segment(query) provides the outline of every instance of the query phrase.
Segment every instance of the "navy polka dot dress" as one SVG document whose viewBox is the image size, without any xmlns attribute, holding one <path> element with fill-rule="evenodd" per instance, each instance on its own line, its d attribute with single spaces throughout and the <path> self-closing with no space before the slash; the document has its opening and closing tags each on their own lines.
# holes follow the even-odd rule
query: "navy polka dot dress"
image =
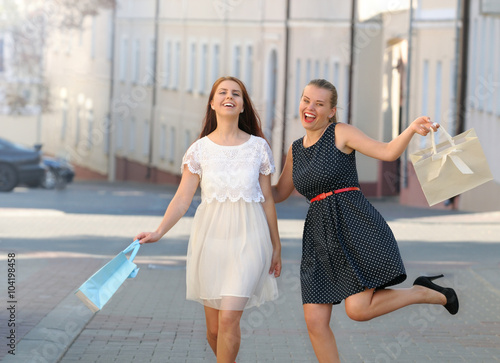
<svg viewBox="0 0 500 363">
<path fill-rule="evenodd" d="M 301 268 L 302 303 L 326 303 L 337 304 L 351 295 L 361 292 L 366 288 L 382 288 L 400 283 L 406 279 L 406 273 L 394 235 L 383 218 L 364 196 L 361 191 L 348 191 L 332 195 L 310 204 L 304 227 Z M 308 148 L 304 148 L 302 138 L 295 141 L 292 146 L 293 160 L 293 180 L 295 188 L 309 200 L 320 194 L 348 187 L 359 187 L 354 151 L 348 155 L 335 148 L 335 124 L 331 124 L 326 130 L 320 140 Z"/>
</svg>

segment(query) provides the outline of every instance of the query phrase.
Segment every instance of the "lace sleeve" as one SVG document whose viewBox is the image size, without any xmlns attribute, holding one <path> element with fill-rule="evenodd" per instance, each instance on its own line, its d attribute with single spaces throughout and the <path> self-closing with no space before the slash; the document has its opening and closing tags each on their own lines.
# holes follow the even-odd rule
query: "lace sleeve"
<svg viewBox="0 0 500 363">
<path fill-rule="evenodd" d="M 261 144 L 262 145 L 261 152 L 261 163 L 259 171 L 261 175 L 262 174 L 266 175 L 271 174 L 275 172 L 275 168 L 273 156 L 272 152 L 267 142 L 263 138 Z"/>
<path fill-rule="evenodd" d="M 202 172 L 200 162 L 200 155 L 199 144 L 200 143 L 196 142 L 190 146 L 183 157 L 182 161 L 181 172 L 186 164 L 191 173 L 201 176 Z"/>
</svg>

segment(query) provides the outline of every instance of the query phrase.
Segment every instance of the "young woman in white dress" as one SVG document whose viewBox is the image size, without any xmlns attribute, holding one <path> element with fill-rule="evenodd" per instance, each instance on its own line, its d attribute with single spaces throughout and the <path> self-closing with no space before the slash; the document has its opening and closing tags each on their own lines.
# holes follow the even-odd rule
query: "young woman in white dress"
<svg viewBox="0 0 500 363">
<path fill-rule="evenodd" d="M 186 276 L 187 298 L 204 304 L 207 328 L 207 339 L 219 362 L 234 362 L 238 353 L 241 339 L 240 322 L 243 310 L 276 299 L 278 295 L 276 279 L 281 274 L 281 245 L 278 232 L 276 212 L 271 190 L 270 176 L 275 170 L 272 154 L 267 142 L 263 137 L 259 119 L 243 83 L 235 77 L 222 77 L 215 82 L 210 94 L 202 131 L 198 140 L 192 144 L 184 156 L 181 182 L 156 231 L 139 233 L 136 237 L 141 244 L 155 242 L 168 232 L 186 212 L 199 185 L 201 189 L 201 203 L 196 211 L 188 247 Z"/>
</svg>

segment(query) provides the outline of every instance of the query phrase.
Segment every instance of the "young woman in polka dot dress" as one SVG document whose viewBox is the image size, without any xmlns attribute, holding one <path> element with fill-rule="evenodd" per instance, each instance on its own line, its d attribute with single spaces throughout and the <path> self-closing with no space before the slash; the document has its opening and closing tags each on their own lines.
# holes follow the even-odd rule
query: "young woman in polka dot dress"
<svg viewBox="0 0 500 363">
<path fill-rule="evenodd" d="M 404 131 L 389 143 L 379 142 L 370 138 L 353 126 L 336 122 L 337 91 L 329 81 L 318 79 L 310 82 L 304 89 L 298 112 L 307 135 L 291 144 L 285 165 L 277 185 L 273 186 L 273 195 L 276 203 L 286 200 L 294 188 L 311 202 L 304 226 L 301 271 L 301 283 L 303 306 L 308 331 L 318 362 L 340 362 L 333 332 L 329 326 L 333 305 L 345 300 L 346 313 L 353 320 L 366 321 L 409 305 L 424 303 L 444 305 L 451 314 L 458 312 L 458 299 L 454 290 L 436 285 L 431 281 L 440 276 L 428 277 L 419 277 L 410 289 L 384 289 L 406 280 L 406 272 L 393 233 L 383 218 L 366 199 L 359 188 L 355 159 L 355 151 L 380 160 L 393 161 L 402 154 L 414 134 L 427 135 L 431 127 L 435 132 L 440 125 L 431 123 L 429 117 L 419 117 Z"/>
</svg>

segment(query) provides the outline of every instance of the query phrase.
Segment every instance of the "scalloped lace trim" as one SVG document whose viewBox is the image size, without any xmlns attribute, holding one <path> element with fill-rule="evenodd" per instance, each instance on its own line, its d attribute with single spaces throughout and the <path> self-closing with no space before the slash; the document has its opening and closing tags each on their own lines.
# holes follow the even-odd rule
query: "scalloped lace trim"
<svg viewBox="0 0 500 363">
<path fill-rule="evenodd" d="M 222 203 L 228 201 L 232 202 L 236 202 L 242 199 L 246 202 L 250 203 L 254 202 L 256 203 L 260 203 L 265 201 L 265 198 L 262 196 L 246 196 L 242 194 L 241 194 L 237 196 L 221 195 L 213 195 L 209 197 L 205 196 L 201 199 L 208 204 L 209 204 L 215 201 Z"/>
<path fill-rule="evenodd" d="M 215 144 L 207 138 L 203 138 L 194 143 L 187 151 L 182 162 L 182 166 L 187 165 L 190 172 L 199 175 L 201 179 L 202 195 L 202 201 L 209 203 L 214 201 L 223 202 L 228 200 L 235 202 L 242 199 L 246 202 L 261 202 L 266 201 L 257 179 L 252 185 L 247 185 L 248 174 L 256 175 L 260 174 L 267 175 L 275 172 L 275 168 L 271 150 L 265 140 L 252 136 L 249 141 L 241 145 L 227 147 Z"/>
</svg>

